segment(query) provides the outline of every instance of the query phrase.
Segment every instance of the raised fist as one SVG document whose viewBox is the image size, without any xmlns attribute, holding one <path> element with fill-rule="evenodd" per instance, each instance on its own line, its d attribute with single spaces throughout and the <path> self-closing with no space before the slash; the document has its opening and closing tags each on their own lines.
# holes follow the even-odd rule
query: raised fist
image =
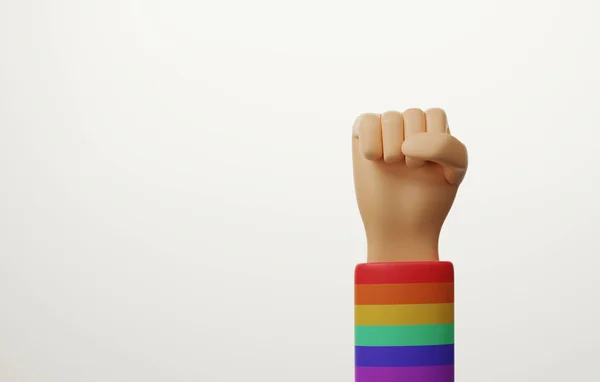
<svg viewBox="0 0 600 382">
<path fill-rule="evenodd" d="M 359 208 L 366 232 L 369 262 L 401 261 L 429 261 L 438 259 L 438 239 L 444 221 L 454 201 L 459 185 L 465 176 L 468 160 L 466 147 L 449 133 L 446 114 L 442 109 L 434 108 L 424 112 L 419 109 L 408 109 L 402 113 L 394 111 L 378 114 L 364 114 L 358 117 L 353 126 L 353 161 L 355 189 Z"/>
</svg>

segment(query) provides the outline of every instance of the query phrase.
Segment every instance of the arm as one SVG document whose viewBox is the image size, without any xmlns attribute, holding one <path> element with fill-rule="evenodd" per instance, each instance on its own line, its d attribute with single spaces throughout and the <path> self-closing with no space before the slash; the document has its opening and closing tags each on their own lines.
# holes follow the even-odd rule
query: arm
<svg viewBox="0 0 600 382">
<path fill-rule="evenodd" d="M 355 382 L 454 382 L 454 272 L 452 263 L 438 261 L 438 239 L 442 225 L 453 203 L 458 187 L 466 172 L 467 162 L 467 148 L 449 134 L 445 112 L 440 109 L 431 109 L 426 112 L 416 109 L 409 109 L 403 113 L 365 114 L 358 118 L 353 129 L 353 155 L 355 186 L 360 211 L 367 237 L 368 262 L 357 266 L 355 272 Z"/>
</svg>

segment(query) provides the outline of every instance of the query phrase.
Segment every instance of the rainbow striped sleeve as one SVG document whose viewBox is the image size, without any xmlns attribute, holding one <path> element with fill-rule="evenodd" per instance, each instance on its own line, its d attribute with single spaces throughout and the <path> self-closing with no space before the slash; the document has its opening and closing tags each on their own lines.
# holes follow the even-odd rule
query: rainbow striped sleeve
<svg viewBox="0 0 600 382">
<path fill-rule="evenodd" d="M 454 272 L 452 262 L 419 262 L 399 263 L 367 263 L 357 265 L 355 272 L 355 382 L 454 382 Z"/>
</svg>

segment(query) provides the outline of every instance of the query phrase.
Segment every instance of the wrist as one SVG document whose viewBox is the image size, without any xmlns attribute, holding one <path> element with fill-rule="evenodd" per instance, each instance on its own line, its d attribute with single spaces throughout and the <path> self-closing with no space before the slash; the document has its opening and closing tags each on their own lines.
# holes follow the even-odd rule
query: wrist
<svg viewBox="0 0 600 382">
<path fill-rule="evenodd" d="M 411 237 L 396 237 L 392 239 L 382 240 L 368 240 L 367 247 L 367 262 L 402 262 L 425 261 L 439 261 L 438 250 L 438 238 L 420 238 L 414 235 Z"/>
</svg>

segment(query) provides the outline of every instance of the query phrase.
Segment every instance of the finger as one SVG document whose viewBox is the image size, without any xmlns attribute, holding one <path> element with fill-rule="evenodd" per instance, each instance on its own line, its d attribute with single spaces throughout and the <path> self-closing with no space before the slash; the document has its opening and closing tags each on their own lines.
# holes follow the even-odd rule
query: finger
<svg viewBox="0 0 600 382">
<path fill-rule="evenodd" d="M 466 147 L 457 139 L 449 134 L 443 133 L 424 133 L 413 135 L 403 143 L 402 149 L 405 156 L 425 161 L 430 161 L 439 164 L 444 167 L 444 173 L 448 182 L 455 185 L 459 185 L 465 176 L 468 165 L 468 155 Z"/>
<path fill-rule="evenodd" d="M 432 108 L 427 110 L 425 114 L 426 116 L 426 131 L 434 133 L 447 133 L 447 126 L 448 126 L 446 113 L 443 109 L 439 108 Z"/>
<path fill-rule="evenodd" d="M 405 140 L 409 139 L 412 135 L 423 133 L 426 131 L 425 118 L 423 111 L 419 109 L 414 108 L 406 110 L 403 114 L 404 126 L 404 138 Z M 421 167 L 424 165 L 424 161 L 411 157 L 404 152 L 406 159 L 406 164 L 408 167 L 415 168 Z"/>
<path fill-rule="evenodd" d="M 359 147 L 360 151 L 365 158 L 369 160 L 378 160 L 382 158 L 383 154 L 383 150 L 381 126 L 380 122 L 381 118 L 379 114 L 367 113 L 369 114 L 364 114 L 358 117 L 354 128 L 358 135 Z"/>
<path fill-rule="evenodd" d="M 404 123 L 402 114 L 396 111 L 388 111 L 383 114 L 381 118 L 382 139 L 383 145 L 383 157 L 385 162 L 390 163 L 396 163 L 404 160 L 404 156 L 402 152 L 402 146 L 404 135 Z"/>
</svg>

